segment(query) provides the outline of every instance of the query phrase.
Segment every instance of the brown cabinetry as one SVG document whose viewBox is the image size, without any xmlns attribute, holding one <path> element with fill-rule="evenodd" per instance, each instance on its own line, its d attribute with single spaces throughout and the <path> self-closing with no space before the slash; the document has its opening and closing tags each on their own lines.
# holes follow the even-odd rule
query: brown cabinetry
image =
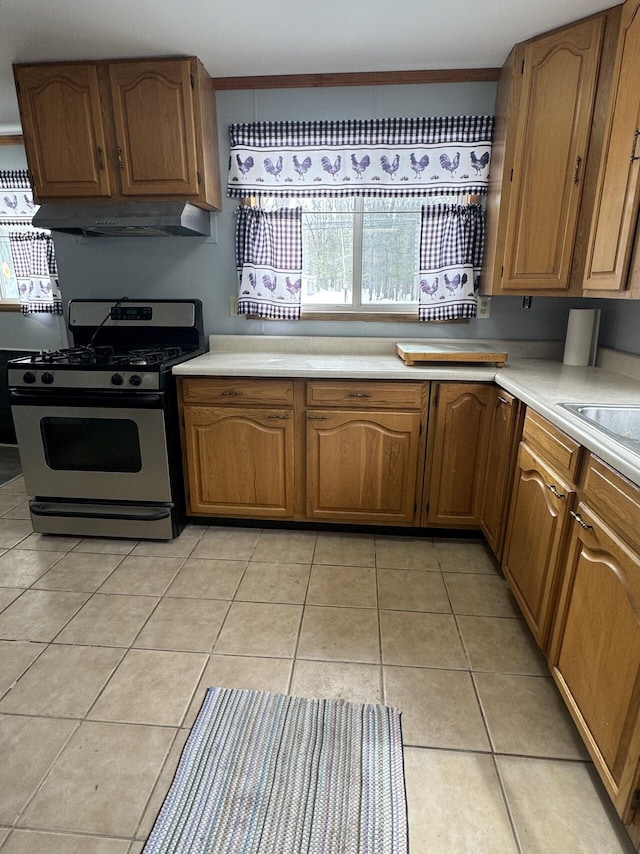
<svg viewBox="0 0 640 854">
<path fill-rule="evenodd" d="M 181 384 L 188 511 L 193 514 L 258 518 L 292 518 L 295 511 L 294 484 L 294 421 L 292 405 L 283 403 L 283 397 L 292 400 L 292 383 L 277 381 L 202 380 L 185 380 Z"/>
<path fill-rule="evenodd" d="M 595 457 L 590 457 L 586 466 L 581 496 L 572 525 L 567 558 L 549 658 L 552 673 L 618 812 L 639 842 L 636 815 L 636 794 L 640 749 L 640 536 L 640 491 Z"/>
<path fill-rule="evenodd" d="M 420 486 L 423 455 L 421 438 L 422 402 L 427 387 L 422 383 L 348 382 L 328 382 L 307 383 L 306 436 L 306 512 L 309 519 L 411 525 L 415 523 L 417 508 L 417 491 Z"/>
<path fill-rule="evenodd" d="M 37 200 L 108 198 L 178 198 L 209 209 L 220 208 L 220 190 L 214 93 L 207 73 L 197 58 L 178 58 L 87 63 L 58 63 L 14 66 L 27 158 Z"/>
<path fill-rule="evenodd" d="M 593 192 L 593 176 L 598 166 L 590 163 L 598 158 L 602 134 L 592 122 L 606 96 L 613 53 L 613 36 L 619 13 L 611 10 L 515 46 L 505 65 L 499 83 L 494 140 L 497 155 L 493 162 L 488 212 L 486 262 L 483 291 L 496 294 L 533 293 L 556 295 L 581 292 L 586 246 L 581 234 L 589 218 Z"/>
<path fill-rule="evenodd" d="M 640 131 L 640 89 L 638 85 L 640 74 L 640 0 L 627 0 L 623 7 L 616 58 L 614 83 L 597 185 L 596 196 L 589 240 L 584 286 L 587 295 L 614 297 L 640 297 L 640 270 L 630 280 L 629 276 L 640 203 L 640 146 L 637 141 Z"/>
<path fill-rule="evenodd" d="M 555 607 L 558 584 L 562 567 L 563 549 L 575 494 L 574 478 L 579 458 L 579 445 L 541 417 L 529 411 L 524 424 L 523 437 L 519 450 L 508 526 L 502 563 L 504 573 L 526 620 L 538 644 L 543 650 L 547 648 L 550 627 Z"/>
<path fill-rule="evenodd" d="M 457 527 L 479 527 L 484 477 L 492 412 L 493 386 L 479 383 L 453 383 L 432 383 L 432 399 L 430 404 L 427 462 L 428 497 L 423 514 L 423 524 Z"/>
<path fill-rule="evenodd" d="M 522 428 L 522 408 L 519 401 L 512 395 L 496 386 L 493 390 L 492 409 L 480 520 L 480 526 L 491 548 L 498 560 L 501 560 L 510 497 L 519 435 Z"/>
</svg>

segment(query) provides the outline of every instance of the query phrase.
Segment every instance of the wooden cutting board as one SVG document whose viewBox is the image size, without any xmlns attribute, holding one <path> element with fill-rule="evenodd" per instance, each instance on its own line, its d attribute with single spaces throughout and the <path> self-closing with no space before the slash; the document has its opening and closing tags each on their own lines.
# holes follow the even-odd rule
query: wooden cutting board
<svg viewBox="0 0 640 854">
<path fill-rule="evenodd" d="M 468 362 L 482 363 L 493 362 L 498 367 L 503 367 L 507 359 L 507 353 L 482 344 L 416 343 L 407 343 L 401 342 L 396 344 L 396 352 L 406 365 L 411 366 L 418 362 Z"/>
</svg>

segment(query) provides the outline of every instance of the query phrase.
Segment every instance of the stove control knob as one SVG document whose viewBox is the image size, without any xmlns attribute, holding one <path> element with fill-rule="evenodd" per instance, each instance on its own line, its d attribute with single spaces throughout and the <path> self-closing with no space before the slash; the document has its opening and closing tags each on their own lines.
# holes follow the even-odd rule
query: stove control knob
<svg viewBox="0 0 640 854">
<path fill-rule="evenodd" d="M 47 384 L 52 384 L 54 381 L 54 375 L 49 372 L 45 372 L 41 375 L 41 379 L 42 383 Z"/>
<path fill-rule="evenodd" d="M 142 378 L 141 376 L 137 374 L 133 374 L 129 379 L 129 383 L 133 386 L 140 386 L 142 382 Z"/>
<path fill-rule="evenodd" d="M 123 375 L 117 373 L 111 376 L 111 383 L 114 385 L 119 386 L 123 384 Z"/>
<path fill-rule="evenodd" d="M 26 372 L 23 376 L 23 382 L 26 384 L 33 384 L 36 380 L 36 375 L 32 372 Z"/>
</svg>

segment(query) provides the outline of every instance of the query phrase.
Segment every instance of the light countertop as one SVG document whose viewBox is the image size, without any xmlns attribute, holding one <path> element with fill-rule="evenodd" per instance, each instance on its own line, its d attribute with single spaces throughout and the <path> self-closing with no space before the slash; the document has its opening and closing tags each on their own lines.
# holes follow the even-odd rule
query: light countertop
<svg viewBox="0 0 640 854">
<path fill-rule="evenodd" d="M 561 364 L 562 350 L 552 342 L 485 341 L 509 353 L 507 364 L 499 369 L 490 364 L 475 365 L 434 363 L 406 366 L 395 352 L 395 339 L 258 336 L 211 336 L 209 352 L 176 366 L 172 373 L 181 376 L 223 376 L 408 380 L 493 381 L 514 395 L 640 487 L 640 457 L 561 407 L 562 403 L 607 404 L 640 404 L 640 379 L 600 367 L 572 367 Z"/>
</svg>

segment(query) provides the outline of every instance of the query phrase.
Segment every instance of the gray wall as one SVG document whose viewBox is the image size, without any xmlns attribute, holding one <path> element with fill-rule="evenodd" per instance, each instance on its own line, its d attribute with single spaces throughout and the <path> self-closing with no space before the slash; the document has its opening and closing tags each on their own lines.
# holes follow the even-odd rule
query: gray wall
<svg viewBox="0 0 640 854">
<path fill-rule="evenodd" d="M 318 335 L 447 338 L 507 338 L 563 340 L 570 307 L 579 305 L 602 308 L 601 344 L 640 354 L 640 304 L 607 300 L 573 300 L 535 297 L 531 309 L 523 309 L 521 297 L 494 297 L 490 320 L 471 320 L 467 326 L 399 323 L 251 321 L 229 316 L 229 297 L 236 294 L 233 241 L 235 200 L 225 199 L 222 212 L 211 216 L 218 240 L 193 238 L 78 238 L 61 234 L 55 237 L 63 300 L 85 297 L 195 297 L 203 300 L 206 334 Z M 217 93 L 221 173 L 225 181 L 229 154 L 228 123 L 261 120 L 298 120 L 493 113 L 495 83 L 462 83 L 380 87 L 359 87 L 240 91 L 225 91 Z M 11 331 L 0 316 L 0 346 L 9 346 L 6 341 L 15 339 L 15 329 L 20 330 L 20 338 L 60 336 L 60 331 L 46 319 L 42 328 L 12 314 Z M 0 168 L 19 168 L 4 165 L 7 146 L 0 148 Z"/>
</svg>

